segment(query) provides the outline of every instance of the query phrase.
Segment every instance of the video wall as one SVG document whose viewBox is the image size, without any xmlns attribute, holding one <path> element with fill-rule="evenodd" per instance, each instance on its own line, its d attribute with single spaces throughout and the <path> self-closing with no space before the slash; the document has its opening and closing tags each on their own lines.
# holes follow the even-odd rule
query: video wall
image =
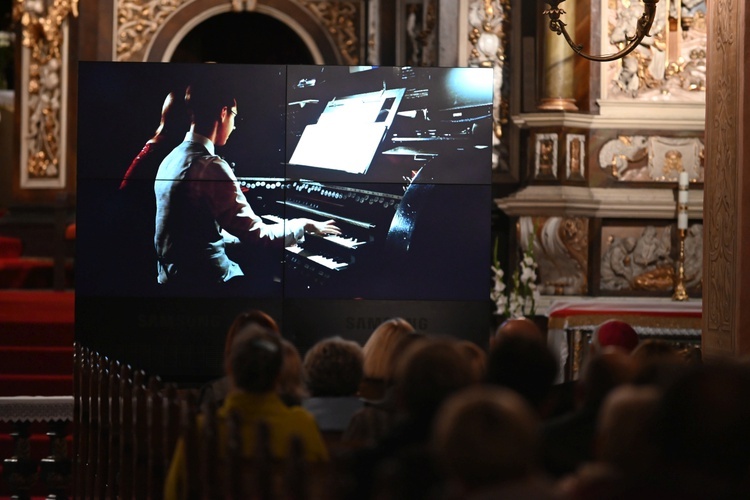
<svg viewBox="0 0 750 500">
<path fill-rule="evenodd" d="M 172 381 L 197 383 L 220 374 L 224 335 L 236 313 L 261 308 L 279 321 L 283 332 L 302 352 L 319 339 L 337 334 L 363 343 L 378 323 L 396 315 L 407 318 L 419 330 L 485 341 L 489 326 L 492 99 L 492 70 L 479 68 L 202 65 L 87 62 L 79 65 L 76 298 L 76 336 L 80 342 Z M 199 102 L 211 103 L 209 111 L 197 111 Z"/>
</svg>

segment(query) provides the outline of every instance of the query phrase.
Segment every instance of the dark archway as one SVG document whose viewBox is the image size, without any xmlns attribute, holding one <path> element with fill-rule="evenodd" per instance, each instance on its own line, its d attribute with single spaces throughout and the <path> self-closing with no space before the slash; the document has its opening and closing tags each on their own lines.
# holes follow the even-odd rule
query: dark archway
<svg viewBox="0 0 750 500">
<path fill-rule="evenodd" d="M 209 62 L 243 64 L 315 64 L 313 56 L 301 38 L 288 26 L 275 18 L 263 14 L 248 12 L 230 12 L 214 16 L 202 22 L 189 32 L 180 42 L 171 58 L 171 62 L 195 63 L 200 62 Z"/>
</svg>

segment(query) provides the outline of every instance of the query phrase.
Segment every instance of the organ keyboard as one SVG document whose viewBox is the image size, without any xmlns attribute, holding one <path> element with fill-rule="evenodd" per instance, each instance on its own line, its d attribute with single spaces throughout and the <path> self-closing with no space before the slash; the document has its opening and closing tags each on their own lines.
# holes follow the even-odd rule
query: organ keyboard
<svg viewBox="0 0 750 500">
<path fill-rule="evenodd" d="M 273 179 L 265 180 L 241 178 L 240 182 L 254 209 L 266 222 L 283 223 L 285 219 L 304 217 L 319 221 L 334 219 L 342 235 L 322 235 L 306 234 L 303 242 L 285 248 L 285 274 L 284 279 L 287 289 L 308 290 L 312 287 L 333 289 L 338 294 L 361 285 L 364 275 L 379 267 L 379 263 L 384 254 L 388 232 L 397 209 L 401 203 L 403 188 L 402 184 L 376 185 L 366 184 L 368 189 L 306 181 L 279 180 Z"/>
</svg>

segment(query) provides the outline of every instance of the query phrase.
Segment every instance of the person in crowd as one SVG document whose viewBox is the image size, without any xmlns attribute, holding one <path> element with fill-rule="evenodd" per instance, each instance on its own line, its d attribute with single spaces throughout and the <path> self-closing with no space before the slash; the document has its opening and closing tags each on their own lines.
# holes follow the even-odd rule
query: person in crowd
<svg viewBox="0 0 750 500">
<path fill-rule="evenodd" d="M 715 498 L 720 499 L 750 498 L 750 397 L 750 368 L 733 360 L 725 360 L 699 365 L 691 365 L 665 389 L 656 412 L 654 432 L 652 438 L 657 447 L 657 466 L 647 471 L 648 475 L 639 480 L 640 492 L 662 493 L 661 498 L 680 498 L 684 499 Z"/>
<path fill-rule="evenodd" d="M 409 344 L 423 336 L 416 332 L 409 322 L 401 318 L 393 318 L 382 323 L 373 332 L 363 347 L 363 377 L 357 394 L 364 402 L 366 406 L 354 414 L 347 429 L 342 436 L 342 441 L 350 445 L 373 444 L 383 437 L 390 429 L 394 421 L 395 403 L 393 389 L 395 367 L 399 358 Z"/>
<path fill-rule="evenodd" d="M 227 418 L 233 413 L 237 414 L 241 423 L 242 453 L 243 457 L 253 457 L 257 449 L 256 440 L 259 423 L 263 422 L 269 427 L 271 458 L 282 459 L 289 455 L 291 439 L 296 436 L 301 440 L 305 460 L 312 463 L 329 461 L 329 454 L 312 415 L 300 407 L 291 408 L 284 404 L 278 394 L 278 383 L 282 368 L 283 356 L 281 340 L 277 334 L 256 325 L 237 335 L 232 346 L 229 365 L 232 390 L 216 413 L 219 444 L 219 460 L 226 456 L 227 436 Z M 186 444 L 181 439 L 177 444 L 165 485 L 165 500 L 187 498 L 187 479 Z"/>
<path fill-rule="evenodd" d="M 474 499 L 507 498 L 526 498 L 547 499 L 560 498 L 549 481 L 543 479 L 538 456 L 539 418 L 525 400 L 511 390 L 492 386 L 478 386 L 469 388 L 449 397 L 436 416 L 433 437 L 434 448 L 448 478 L 449 491 L 455 492 L 457 498 Z"/>
<path fill-rule="evenodd" d="M 542 427 L 542 445 L 543 463 L 548 473 L 556 477 L 571 474 L 581 465 L 594 459 L 594 439 L 598 413 L 604 399 L 615 388 L 632 380 L 635 374 L 635 368 L 632 358 L 622 350 L 615 348 L 608 348 L 587 361 L 577 387 L 577 402 L 576 409 L 569 413 L 544 421 Z"/>
<path fill-rule="evenodd" d="M 663 387 L 671 383 L 675 377 L 679 376 L 689 361 L 680 352 L 675 344 L 664 340 L 656 339 L 645 339 L 635 348 L 631 354 L 637 368 L 637 372 L 634 383 L 641 384 L 652 384 Z"/>
<path fill-rule="evenodd" d="M 458 345 L 459 349 L 466 355 L 470 363 L 476 382 L 482 382 L 485 380 L 487 371 L 487 352 L 472 341 L 466 340 L 459 340 Z"/>
<path fill-rule="evenodd" d="M 595 355 L 603 349 L 607 347 L 615 347 L 630 353 L 636 348 L 639 343 L 639 338 L 634 328 L 629 324 L 623 321 L 611 319 L 601 323 L 595 330 L 592 337 L 589 351 L 590 355 Z"/>
<path fill-rule="evenodd" d="M 653 439 L 654 418 L 661 396 L 661 391 L 657 387 L 646 385 L 640 386 L 625 384 L 612 390 L 603 403 L 596 423 L 594 460 L 581 465 L 574 473 L 564 478 L 559 484 L 559 489 L 568 498 L 579 500 L 609 500 L 631 498 L 628 489 L 632 478 L 641 476 L 642 472 L 655 467 L 656 449 Z"/>
<path fill-rule="evenodd" d="M 360 396 L 369 401 L 377 401 L 384 398 L 386 388 L 393 379 L 394 360 L 400 351 L 400 344 L 407 337 L 415 333 L 414 327 L 405 319 L 396 317 L 381 323 L 372 333 L 363 347 L 364 362 L 363 369 L 364 370 L 362 384 L 360 388 Z"/>
<path fill-rule="evenodd" d="M 407 450 L 421 448 L 429 445 L 434 416 L 445 399 L 464 388 L 476 383 L 473 371 L 469 361 L 454 339 L 426 337 L 413 341 L 399 358 L 394 374 L 395 378 L 394 393 L 396 408 L 396 419 L 392 428 L 373 446 L 359 449 L 343 461 L 343 473 L 348 475 L 347 489 L 339 494 L 341 498 L 377 498 L 377 478 L 382 471 L 381 467 Z M 426 490 L 433 485 L 422 485 Z M 428 473 L 423 477 L 432 477 Z"/>
<path fill-rule="evenodd" d="M 244 330 L 258 326 L 265 328 L 281 336 L 280 330 L 276 321 L 270 315 L 260 310 L 254 309 L 238 314 L 234 319 L 227 332 L 225 342 L 223 360 L 224 364 L 223 368 L 224 374 L 229 373 L 229 366 L 231 349 L 234 341 L 238 334 Z M 230 383 L 228 375 L 224 376 L 209 382 L 201 387 L 199 399 L 199 403 L 201 406 L 211 401 L 218 405 L 222 404 L 230 389 Z"/>
<path fill-rule="evenodd" d="M 497 341 L 488 356 L 487 383 L 512 389 L 526 399 L 542 418 L 546 415 L 550 401 L 550 396 L 554 380 L 557 373 L 557 362 L 554 355 L 544 342 L 542 338 L 533 333 L 533 330 L 525 330 L 527 333 L 506 335 Z"/>
<path fill-rule="evenodd" d="M 498 327 L 494 333 L 490 338 L 490 351 L 497 344 L 505 338 L 515 336 L 525 336 L 537 339 L 543 342 L 545 341 L 545 337 L 538 325 L 528 318 L 522 317 L 520 318 L 511 318 L 504 321 Z"/>
<path fill-rule="evenodd" d="M 356 396 L 363 374 L 363 349 L 354 341 L 345 340 L 340 337 L 332 337 L 317 342 L 305 355 L 303 365 L 306 383 L 310 396 L 302 401 L 302 406 L 313 414 L 324 436 L 339 437 L 346 430 L 353 415 L 363 407 L 363 401 Z"/>
<path fill-rule="evenodd" d="M 243 282 L 244 270 L 227 256 L 223 230 L 245 244 L 274 244 L 288 246 L 303 239 L 305 232 L 323 235 L 339 235 L 340 231 L 333 220 L 317 221 L 305 218 L 288 220 L 281 224 L 266 224 L 251 208 L 230 165 L 216 153 L 215 148 L 225 145 L 234 131 L 240 111 L 234 95 L 225 85 L 214 81 L 194 83 L 187 88 L 185 100 L 191 114 L 190 129 L 182 143 L 173 149 L 160 164 L 155 185 L 156 211 L 154 244 L 156 248 L 159 284 L 184 292 L 186 288 L 206 292 L 207 287 L 218 291 L 226 289 L 226 283 Z"/>
<path fill-rule="evenodd" d="M 633 474 L 654 465 L 655 450 L 652 440 L 651 428 L 662 393 L 657 387 L 648 385 L 638 386 L 626 384 L 617 387 L 610 392 L 603 402 L 597 421 L 595 443 L 595 455 L 598 461 L 608 464 L 624 474 Z"/>
<path fill-rule="evenodd" d="M 289 340 L 282 339 L 283 363 L 278 385 L 278 391 L 282 401 L 289 406 L 300 406 L 303 400 L 308 394 L 304 381 L 304 372 L 301 357 L 296 347 Z"/>
</svg>

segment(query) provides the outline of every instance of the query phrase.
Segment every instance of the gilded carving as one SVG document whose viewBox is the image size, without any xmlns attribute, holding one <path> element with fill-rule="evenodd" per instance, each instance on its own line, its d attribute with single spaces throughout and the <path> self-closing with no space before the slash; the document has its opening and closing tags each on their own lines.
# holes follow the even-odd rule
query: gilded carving
<svg viewBox="0 0 750 500">
<path fill-rule="evenodd" d="M 535 144 L 535 178 L 544 180 L 557 178 L 558 150 L 558 134 L 554 133 L 547 133 L 545 134 L 537 134 Z"/>
<path fill-rule="evenodd" d="M 507 149 L 502 141 L 505 127 L 507 126 L 509 117 L 509 90 L 506 81 L 509 72 L 508 53 L 508 34 L 510 30 L 510 0 L 473 0 L 469 6 L 468 19 L 470 27 L 469 38 L 471 50 L 468 60 L 468 65 L 474 67 L 492 67 L 494 72 L 494 94 L 493 119 L 494 123 L 493 150 L 493 170 L 508 170 L 507 158 Z"/>
<path fill-rule="evenodd" d="M 738 23 L 743 22 L 735 12 L 734 2 L 729 0 L 717 0 L 710 5 L 713 15 L 708 17 L 712 20 L 712 71 L 709 82 L 712 94 L 708 104 L 706 134 L 710 147 L 707 157 L 712 170 L 710 179 L 706 186 L 706 205 L 711 208 L 706 211 L 705 222 L 707 234 L 705 241 L 708 245 L 705 312 L 707 317 L 707 341 L 712 349 L 727 352 L 731 351 L 730 340 L 735 328 L 735 316 L 736 300 L 733 292 L 736 288 L 737 240 L 737 171 L 741 166 L 737 164 L 738 78 L 736 73 L 739 62 L 737 43 Z"/>
<path fill-rule="evenodd" d="M 340 52 L 345 65 L 360 65 L 359 44 L 359 35 L 358 21 L 360 14 L 358 6 L 359 2 L 333 1 L 299 0 L 299 3 L 309 10 L 328 31 Z"/>
<path fill-rule="evenodd" d="M 604 143 L 599 152 L 599 164 L 601 169 L 607 170 L 620 181 L 629 182 L 645 181 L 650 182 L 676 182 L 680 171 L 687 171 L 692 182 L 704 182 L 705 149 L 702 141 L 698 138 L 651 136 L 621 136 Z"/>
<path fill-rule="evenodd" d="M 115 59 L 119 61 L 136 61 L 144 59 L 144 52 L 160 27 L 172 13 L 193 0 L 122 0 L 117 2 L 116 54 Z"/>
<path fill-rule="evenodd" d="M 587 272 L 588 268 L 588 245 L 589 239 L 588 220 L 584 218 L 558 217 L 539 218 L 521 217 L 519 221 L 520 239 L 524 252 L 530 240 L 528 235 L 534 230 L 534 255 L 538 264 L 540 282 L 539 289 L 542 295 L 585 295 L 588 290 Z"/>
<path fill-rule="evenodd" d="M 705 101 L 707 40 L 706 17 L 706 0 L 673 0 L 659 2 L 656 7 L 656 18 L 649 34 L 632 53 L 622 59 L 608 64 L 604 69 L 604 80 L 606 84 L 606 97 L 613 99 L 652 100 L 679 100 L 701 102 Z M 643 3 L 629 0 L 610 0 L 604 8 L 608 14 L 607 32 L 601 34 L 610 47 L 621 48 L 636 31 L 636 24 L 643 11 Z"/>
<path fill-rule="evenodd" d="M 607 245 L 603 249 L 600 266 L 600 289 L 617 291 L 628 290 L 657 291 L 669 291 L 673 288 L 674 268 L 674 262 L 670 256 L 671 248 L 671 225 L 660 230 L 653 226 L 645 226 L 639 235 L 635 235 L 630 231 L 622 230 L 607 236 Z"/>
<path fill-rule="evenodd" d="M 63 55 L 65 35 L 63 26 L 69 15 L 78 16 L 78 0 L 57 0 L 50 2 L 42 0 L 17 0 L 14 6 L 14 18 L 22 25 L 22 45 L 29 50 L 28 74 L 22 77 L 27 84 L 28 100 L 26 108 L 21 111 L 27 117 L 25 129 L 21 131 L 22 137 L 22 146 L 25 150 L 21 158 L 27 158 L 23 179 L 61 179 L 63 116 L 64 103 L 63 86 Z"/>
<path fill-rule="evenodd" d="M 566 171 L 568 180 L 585 180 L 585 165 L 586 143 L 586 137 L 582 134 L 567 134 L 566 139 L 567 143 L 566 154 Z"/>
</svg>

